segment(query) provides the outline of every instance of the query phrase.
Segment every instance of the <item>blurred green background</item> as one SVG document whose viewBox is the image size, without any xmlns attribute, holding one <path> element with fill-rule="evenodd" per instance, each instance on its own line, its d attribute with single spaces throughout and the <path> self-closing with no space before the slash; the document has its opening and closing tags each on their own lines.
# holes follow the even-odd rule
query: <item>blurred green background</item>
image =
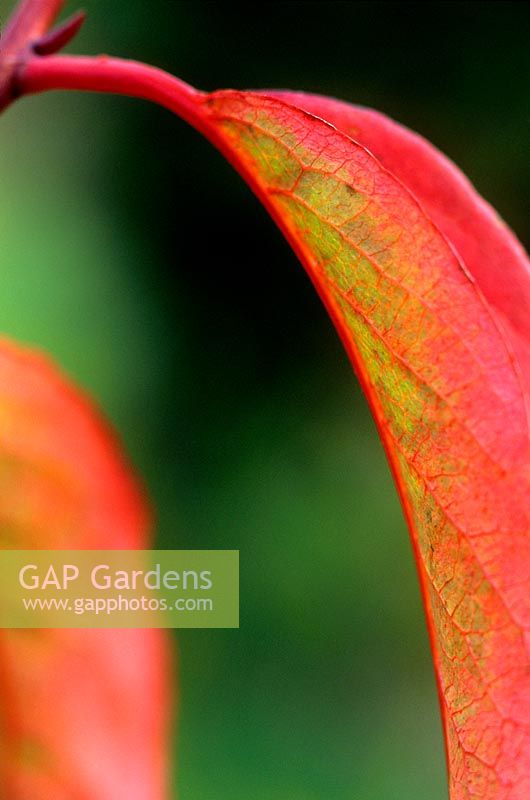
<svg viewBox="0 0 530 800">
<path fill-rule="evenodd" d="M 184 632 L 178 636 L 181 693 L 174 782 L 184 800 L 426 800 L 445 798 L 444 762 L 436 696 L 410 545 L 375 429 L 341 346 L 304 272 L 249 190 L 205 141 L 165 111 L 125 98 L 52 94 L 17 103 L 0 122 L 0 331 L 48 351 L 98 402 L 118 430 L 156 506 L 160 547 L 241 549 L 241 630 Z M 374 106 L 418 130 L 454 158 L 528 245 L 530 106 L 528 99 L 530 5 L 526 3 L 306 3 L 243 4 L 160 0 L 84 0 L 90 18 L 75 47 L 78 52 L 107 52 L 157 63 L 201 88 L 274 86 L 318 91 Z M 2 20 L 12 4 L 1 0 Z"/>
</svg>

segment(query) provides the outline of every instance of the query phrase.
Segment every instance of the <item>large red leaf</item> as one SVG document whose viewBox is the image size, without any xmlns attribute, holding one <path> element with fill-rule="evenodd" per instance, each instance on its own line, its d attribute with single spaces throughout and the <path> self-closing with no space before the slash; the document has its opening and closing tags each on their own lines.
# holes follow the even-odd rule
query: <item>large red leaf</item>
<svg viewBox="0 0 530 800">
<path fill-rule="evenodd" d="M 530 626 L 529 447 L 526 402 L 521 376 L 527 362 L 522 292 L 528 292 L 528 268 L 524 254 L 465 182 L 458 188 L 459 175 L 428 151 L 418 161 L 418 170 L 431 170 L 437 178 L 412 181 L 421 205 L 403 184 L 416 172 L 411 163 L 400 170 L 401 182 L 362 146 L 326 122 L 284 100 L 262 94 L 226 91 L 199 98 L 199 126 L 229 158 L 265 204 L 300 257 L 330 313 L 355 366 L 373 410 L 397 483 L 411 532 L 424 597 L 441 700 L 453 800 L 522 800 L 530 795 L 530 666 L 528 630 Z M 477 278 L 475 282 L 431 217 L 469 258 Z M 502 291 L 498 282 L 501 269 L 508 270 L 514 285 Z M 486 237 L 488 258 L 488 265 L 480 265 L 481 243 Z M 465 231 L 465 220 L 456 221 L 464 209 L 475 229 Z M 400 164 L 399 147 L 387 161 L 392 167 Z M 442 183 L 453 208 L 444 209 Z M 384 136 L 379 138 L 381 158 L 386 153 Z M 368 124 L 366 138 L 375 133 Z"/>
<path fill-rule="evenodd" d="M 165 796 L 167 721 L 167 664 L 165 640 L 159 630 L 101 630 L 4 630 L 0 635 L 1 718 L 0 735 L 0 777 L 3 797 L 16 800 L 160 800 Z M 1 341 L 0 354 L 0 546 L 18 549 L 132 549 L 148 547 L 148 520 L 143 499 L 111 436 L 94 414 L 87 402 L 62 379 L 45 359 Z"/>
</svg>

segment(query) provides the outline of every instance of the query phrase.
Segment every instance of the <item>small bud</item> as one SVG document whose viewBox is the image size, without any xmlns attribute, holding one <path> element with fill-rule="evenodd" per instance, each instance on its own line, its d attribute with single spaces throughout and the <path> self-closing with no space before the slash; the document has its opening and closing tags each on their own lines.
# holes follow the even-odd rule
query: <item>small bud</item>
<svg viewBox="0 0 530 800">
<path fill-rule="evenodd" d="M 33 51 L 38 55 L 43 56 L 50 55 L 59 51 L 67 45 L 76 35 L 82 26 L 86 18 L 85 11 L 79 11 L 67 20 L 61 25 L 47 33 L 35 42 L 32 47 Z"/>
</svg>

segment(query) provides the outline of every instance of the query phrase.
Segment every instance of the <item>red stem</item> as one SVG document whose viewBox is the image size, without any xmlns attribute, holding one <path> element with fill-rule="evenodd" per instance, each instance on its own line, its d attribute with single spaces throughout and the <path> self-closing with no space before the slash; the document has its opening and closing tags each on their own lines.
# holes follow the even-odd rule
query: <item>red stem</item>
<svg viewBox="0 0 530 800">
<path fill-rule="evenodd" d="M 204 94 L 177 78 L 162 70 L 139 62 L 105 56 L 91 57 L 65 56 L 48 56 L 43 58 L 35 57 L 29 58 L 19 72 L 17 83 L 18 94 L 29 94 L 58 89 L 92 91 L 118 94 L 152 101 L 165 107 L 205 133 L 200 104 Z"/>
</svg>

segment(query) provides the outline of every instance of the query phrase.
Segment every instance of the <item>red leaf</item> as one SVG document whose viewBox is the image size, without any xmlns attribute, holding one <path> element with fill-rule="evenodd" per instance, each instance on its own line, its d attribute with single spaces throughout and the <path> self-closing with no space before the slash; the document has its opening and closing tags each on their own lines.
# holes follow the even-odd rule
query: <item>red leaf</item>
<svg viewBox="0 0 530 800">
<path fill-rule="evenodd" d="M 0 635 L 0 665 L 2 709 L 0 776 L 5 796 L 12 800 L 159 800 L 165 796 L 167 716 L 166 642 L 159 630 L 3 630 Z M 19 549 L 132 549 L 148 547 L 147 516 L 143 499 L 114 441 L 84 399 L 72 389 L 45 359 L 2 341 L 0 345 L 0 534 L 2 546 Z"/>
<path fill-rule="evenodd" d="M 412 536 L 430 631 L 446 738 L 452 800 L 521 800 L 530 796 L 530 629 L 529 447 L 525 392 L 520 378 L 528 353 L 522 294 L 528 295 L 528 263 L 520 248 L 453 168 L 407 133 L 399 141 L 384 123 L 378 129 L 370 116 L 362 134 L 416 191 L 421 203 L 365 148 L 322 120 L 270 95 L 228 91 L 201 97 L 198 126 L 222 150 L 258 194 L 297 252 L 334 320 L 367 394 L 393 469 Z M 475 283 L 431 217 L 469 261 Z M 512 284 L 501 290 L 499 274 L 507 270 Z M 344 127 L 333 102 L 330 114 Z M 404 150 L 410 159 L 405 167 L 399 161 Z M 319 99 L 313 108 L 322 112 L 326 103 Z M 484 248 L 489 260 L 481 264 Z"/>
</svg>

